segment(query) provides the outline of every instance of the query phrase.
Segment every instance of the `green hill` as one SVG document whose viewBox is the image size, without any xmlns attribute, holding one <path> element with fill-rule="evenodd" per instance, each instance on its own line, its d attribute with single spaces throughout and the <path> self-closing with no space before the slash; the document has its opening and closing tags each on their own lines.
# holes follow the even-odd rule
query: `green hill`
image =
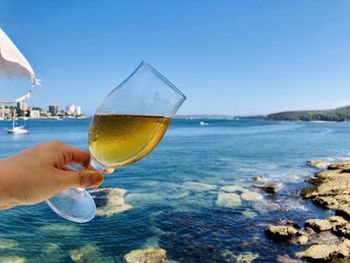
<svg viewBox="0 0 350 263">
<path fill-rule="evenodd" d="M 299 120 L 304 121 L 339 121 L 337 122 L 350 120 L 350 106 L 345 106 L 347 107 L 335 108 L 337 109 L 323 110 L 300 111 L 294 111 L 284 112 L 269 114 L 266 119 L 275 120 L 282 120 L 295 121 Z"/>
</svg>

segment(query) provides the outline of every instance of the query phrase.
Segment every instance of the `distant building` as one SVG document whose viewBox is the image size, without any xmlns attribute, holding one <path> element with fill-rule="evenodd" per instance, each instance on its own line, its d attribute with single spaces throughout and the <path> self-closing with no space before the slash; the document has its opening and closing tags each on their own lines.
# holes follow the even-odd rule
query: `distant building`
<svg viewBox="0 0 350 263">
<path fill-rule="evenodd" d="M 75 111 L 76 115 L 81 115 L 81 106 L 76 106 L 76 110 Z"/>
<path fill-rule="evenodd" d="M 40 118 L 40 110 L 30 110 L 29 113 L 29 117 L 32 118 Z"/>
<path fill-rule="evenodd" d="M 10 114 L 10 110 L 9 108 L 5 108 L 5 106 L 0 106 L 0 117 L 3 118 L 4 118 Z"/>
<path fill-rule="evenodd" d="M 66 107 L 66 111 L 68 115 L 74 115 L 76 112 L 76 105 L 72 104 L 73 105 L 70 105 Z"/>
<path fill-rule="evenodd" d="M 49 105 L 49 109 L 48 112 L 49 112 L 53 115 L 57 115 L 59 111 L 59 109 L 58 105 Z"/>
<path fill-rule="evenodd" d="M 26 103 L 22 102 L 17 102 L 17 109 L 19 109 L 21 111 L 26 111 L 28 109 L 28 105 Z"/>
<path fill-rule="evenodd" d="M 73 104 L 70 105 L 66 107 L 66 111 L 67 115 L 71 115 L 75 116 L 83 114 L 82 113 L 81 106 Z"/>
</svg>

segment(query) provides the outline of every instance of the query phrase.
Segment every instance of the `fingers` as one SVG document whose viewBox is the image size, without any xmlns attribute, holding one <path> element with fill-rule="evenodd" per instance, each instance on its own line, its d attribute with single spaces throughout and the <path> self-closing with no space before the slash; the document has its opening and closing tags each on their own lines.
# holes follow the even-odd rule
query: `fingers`
<svg viewBox="0 0 350 263">
<path fill-rule="evenodd" d="M 59 176 L 59 180 L 62 182 L 62 186 L 66 188 L 73 187 L 91 188 L 95 188 L 102 184 L 103 180 L 103 175 L 100 173 L 96 171 L 82 170 L 75 170 L 67 171 L 69 170 L 65 171 L 61 171 L 58 176 Z"/>
<path fill-rule="evenodd" d="M 64 157 L 64 165 L 69 164 L 77 164 L 81 165 L 86 168 L 89 166 L 90 158 L 90 153 L 87 152 L 79 148 L 64 144 L 62 147 L 62 153 Z"/>
<path fill-rule="evenodd" d="M 109 168 L 105 168 L 105 170 L 104 168 L 102 172 L 105 174 L 112 174 L 113 173 L 115 169 Z"/>
</svg>

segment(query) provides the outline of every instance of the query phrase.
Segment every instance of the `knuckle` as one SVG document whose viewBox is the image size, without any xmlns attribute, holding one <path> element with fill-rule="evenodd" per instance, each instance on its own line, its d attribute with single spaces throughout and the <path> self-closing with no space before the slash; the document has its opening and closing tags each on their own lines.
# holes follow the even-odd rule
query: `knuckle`
<svg viewBox="0 0 350 263">
<path fill-rule="evenodd" d="M 85 185 L 85 181 L 83 180 L 85 180 L 84 173 L 81 171 L 79 171 L 78 174 L 78 178 L 79 182 L 78 183 L 80 187 L 83 187 Z"/>
<path fill-rule="evenodd" d="M 64 143 L 62 141 L 56 140 L 54 140 L 47 143 L 54 148 L 60 148 L 64 146 Z"/>
</svg>

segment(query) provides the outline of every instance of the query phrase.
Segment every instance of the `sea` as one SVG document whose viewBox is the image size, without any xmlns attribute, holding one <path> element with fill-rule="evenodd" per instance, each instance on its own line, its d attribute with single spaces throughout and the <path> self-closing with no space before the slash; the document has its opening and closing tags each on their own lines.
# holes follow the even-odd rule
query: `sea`
<svg viewBox="0 0 350 263">
<path fill-rule="evenodd" d="M 117 170 L 112 175 L 106 175 L 104 183 L 101 187 L 126 189 L 125 203 L 133 208 L 107 216 L 97 216 L 91 222 L 83 224 L 74 223 L 58 217 L 44 202 L 33 206 L 23 206 L 0 212 L 0 262 L 123 262 L 124 255 L 136 249 L 155 247 L 165 248 L 169 262 L 276 262 L 278 255 L 294 257 L 294 253 L 304 248 L 274 241 L 266 237 L 264 231 L 267 225 L 282 220 L 291 220 L 302 226 L 305 219 L 325 217 L 333 213 L 300 198 L 300 191 L 309 185 L 304 181 L 318 170 L 307 165 L 307 160 L 318 159 L 332 162 L 350 157 L 350 123 L 316 122 L 287 122 L 245 118 L 237 120 L 199 119 L 175 119 L 161 142 L 152 153 L 137 163 Z M 7 128 L 11 126 L 11 121 L 0 121 L 0 157 L 5 158 L 39 143 L 51 140 L 60 140 L 87 150 L 87 138 L 90 119 L 42 120 L 29 120 L 26 124 L 30 132 L 24 135 L 12 135 L 7 133 Z M 220 201 L 219 196 L 225 186 L 241 187 L 263 195 L 263 200 Z M 263 176 L 267 181 L 280 184 L 280 190 L 274 195 L 267 194 L 254 187 L 254 176 Z"/>
</svg>

